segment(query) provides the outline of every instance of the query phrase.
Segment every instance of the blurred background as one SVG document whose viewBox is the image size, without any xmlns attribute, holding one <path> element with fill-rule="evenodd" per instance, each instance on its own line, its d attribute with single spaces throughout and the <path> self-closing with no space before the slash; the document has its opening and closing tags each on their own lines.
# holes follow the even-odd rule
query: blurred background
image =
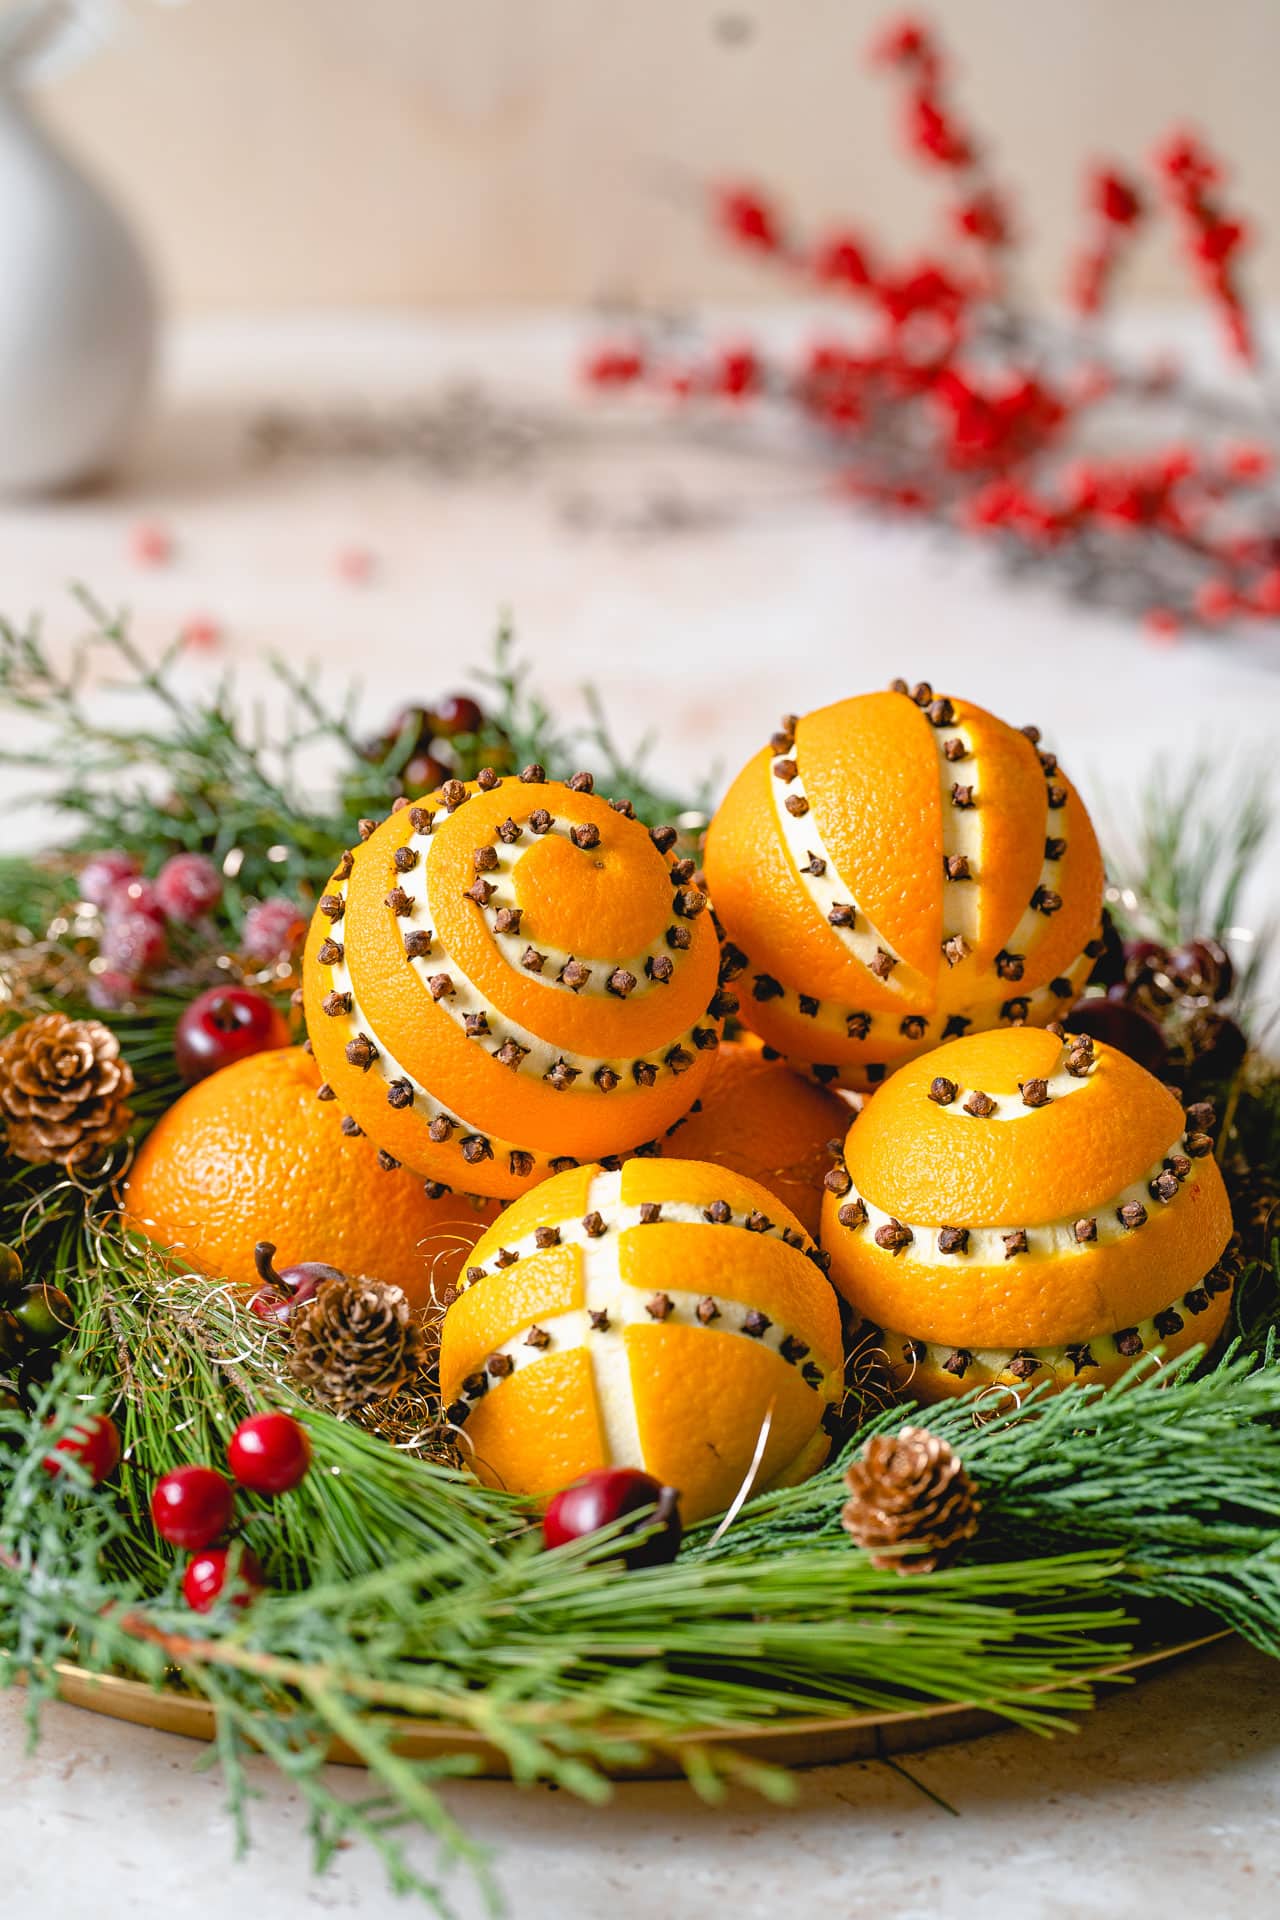
<svg viewBox="0 0 1280 1920">
<path fill-rule="evenodd" d="M 775 287 L 708 244 L 699 220 L 674 213 L 667 170 L 687 169 L 692 185 L 728 174 L 762 178 L 817 223 L 866 207 L 908 243 L 926 240 L 937 218 L 932 183 L 902 163 L 890 95 L 865 58 L 875 31 L 896 8 L 853 0 L 466 0 L 180 0 L 167 6 L 133 0 L 120 30 L 103 21 L 104 51 L 46 89 L 48 115 L 138 215 L 178 311 L 294 305 L 407 306 L 584 302 L 616 288 L 647 298 L 768 297 Z M 1139 161 L 1171 124 L 1191 117 L 1224 143 L 1252 204 L 1261 208 L 1280 177 L 1280 128 L 1268 79 L 1280 70 L 1280 10 L 1269 0 L 947 0 L 930 11 L 954 54 L 966 107 L 989 132 L 1032 230 L 1027 269 L 1038 291 L 1059 295 L 1080 228 L 1082 164 L 1095 153 Z M 1172 248 L 1153 239 L 1133 263 L 1134 295 L 1181 298 L 1186 280 Z M 1264 250 L 1259 284 L 1280 294 L 1280 250 Z"/>
<path fill-rule="evenodd" d="M 867 0 L 360 0 L 12 0 L 0 10 L 0 538 L 6 615 L 68 653 L 86 624 L 69 582 L 122 609 L 148 658 L 179 637 L 193 685 L 233 670 L 242 693 L 281 710 L 269 656 L 310 664 L 327 689 L 358 677 L 362 717 L 467 683 L 506 613 L 546 695 L 572 719 L 596 682 L 628 743 L 653 729 L 657 770 L 688 785 L 751 751 L 774 717 L 904 673 L 1042 724 L 1080 778 L 1123 805 L 1158 762 L 1184 767 L 1192 739 L 1227 766 L 1270 751 L 1277 706 L 1280 523 L 1269 302 L 1280 299 L 1280 127 L 1269 92 L 1280 63 L 1280 10 L 1268 0 L 947 0 L 932 15 L 945 51 L 941 69 L 906 43 L 875 63 L 895 13 Z M 876 395 L 817 413 L 799 367 L 870 322 L 880 338 Z M 1109 390 L 1148 409 L 1142 467 L 1108 412 L 1103 475 L 1078 481 L 1077 417 Z M 868 241 L 879 278 L 860 313 L 800 255 L 832 232 Z M 725 184 L 765 192 L 789 236 L 774 248 L 733 243 L 711 215 Z M 1072 322 L 1064 304 L 1085 260 L 1116 270 L 1105 311 Z M 937 124 L 902 132 L 920 101 L 978 132 L 968 161 L 947 160 Z M 1018 247 L 958 234 L 958 215 L 990 192 Z M 919 408 L 893 411 L 903 352 L 933 367 Z M 940 261 L 963 292 L 961 323 L 920 286 Z M 1154 166 L 1153 150 L 1194 129 L 1222 161 L 1219 175 L 1196 147 Z M 1248 320 L 1253 366 L 1223 340 Z M 867 446 L 831 438 L 858 411 Z"/>
</svg>

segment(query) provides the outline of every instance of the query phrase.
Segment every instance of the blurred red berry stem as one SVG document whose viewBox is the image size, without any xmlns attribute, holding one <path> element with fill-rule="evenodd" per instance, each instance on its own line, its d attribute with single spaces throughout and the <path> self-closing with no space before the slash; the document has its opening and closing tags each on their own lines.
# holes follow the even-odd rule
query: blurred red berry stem
<svg viewBox="0 0 1280 1920">
<path fill-rule="evenodd" d="M 743 185 L 717 185 L 710 195 L 714 226 L 730 243 L 792 275 L 802 289 L 840 296 L 858 310 L 853 328 L 827 330 L 791 361 L 748 342 L 682 351 L 661 330 L 636 327 L 593 348 L 584 375 L 597 388 L 645 388 L 686 402 L 773 402 L 820 432 L 836 460 L 839 489 L 867 506 L 934 519 L 992 544 L 1012 566 L 1048 568 L 1071 592 L 1142 616 L 1153 639 L 1280 614 L 1280 494 L 1275 485 L 1274 423 L 1263 404 L 1206 392 L 1167 362 L 1138 371 L 1105 349 L 1099 330 L 1132 249 L 1164 198 L 1199 288 L 1216 311 L 1230 355 L 1256 376 L 1261 354 L 1239 275 L 1249 229 L 1226 206 L 1221 165 L 1198 135 L 1178 130 L 1151 157 L 1156 193 L 1115 164 L 1093 164 L 1085 177 L 1086 230 L 1068 276 L 1073 324 L 1028 311 L 1012 294 L 1018 235 L 1010 195 L 991 172 L 986 144 L 956 108 L 940 43 L 930 26 L 913 19 L 895 23 L 879 36 L 871 57 L 902 86 L 902 128 L 908 152 L 936 172 L 944 185 L 947 245 L 911 261 L 894 258 L 860 226 L 802 235 L 765 193 Z M 1144 426 L 1142 452 L 1098 451 L 1100 415 L 1113 448 L 1119 405 Z"/>
</svg>

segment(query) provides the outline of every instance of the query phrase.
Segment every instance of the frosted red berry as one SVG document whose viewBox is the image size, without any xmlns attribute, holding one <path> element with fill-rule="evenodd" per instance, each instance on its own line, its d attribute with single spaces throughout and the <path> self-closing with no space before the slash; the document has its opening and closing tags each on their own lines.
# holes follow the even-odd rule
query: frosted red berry
<svg viewBox="0 0 1280 1920">
<path fill-rule="evenodd" d="M 172 1470 L 157 1481 L 151 1495 L 150 1510 L 157 1532 L 171 1544 L 187 1550 L 199 1549 L 210 1545 L 228 1530 L 232 1516 L 234 1495 L 232 1487 L 223 1475 L 207 1465 L 189 1465 Z"/>
<path fill-rule="evenodd" d="M 165 964 L 169 951 L 168 939 L 163 924 L 142 911 L 109 915 L 105 923 L 100 946 L 101 957 L 106 960 L 109 972 L 133 979 L 155 972 Z"/>
<path fill-rule="evenodd" d="M 121 1459 L 122 1449 L 119 1432 L 113 1420 L 105 1414 L 91 1414 L 85 1416 L 56 1441 L 42 1463 L 46 1472 L 55 1475 L 63 1471 L 67 1460 L 75 1460 L 87 1471 L 94 1485 L 99 1485 L 115 1471 Z"/>
<path fill-rule="evenodd" d="M 305 938 L 307 923 L 296 902 L 285 896 L 273 896 L 252 904 L 245 913 L 241 942 L 243 954 L 251 959 L 267 963 L 291 957 L 297 952 Z"/>
<path fill-rule="evenodd" d="M 104 916 L 108 919 L 138 914 L 162 924 L 167 916 L 153 882 L 135 873 L 124 878 L 110 890 L 104 905 Z"/>
<path fill-rule="evenodd" d="M 577 1541 L 629 1516 L 635 1516 L 634 1531 L 654 1530 L 632 1547 L 625 1546 L 625 1534 L 619 1544 L 619 1556 L 629 1568 L 664 1564 L 674 1559 L 681 1543 L 682 1529 L 678 1511 L 678 1494 L 651 1476 L 634 1469 L 616 1468 L 590 1471 L 553 1496 L 542 1521 L 545 1545 L 551 1549 Z"/>
<path fill-rule="evenodd" d="M 763 195 L 746 187 L 727 187 L 716 190 L 714 210 L 717 222 L 726 234 L 737 243 L 766 252 L 777 252 L 782 246 L 781 228 L 774 210 Z"/>
<path fill-rule="evenodd" d="M 304 1427 L 284 1412 L 270 1411 L 252 1416 L 241 1423 L 228 1445 L 227 1456 L 231 1473 L 239 1484 L 261 1494 L 272 1496 L 288 1491 L 299 1483 L 307 1472 L 311 1457 L 310 1441 Z"/>
<path fill-rule="evenodd" d="M 84 900 L 101 909 L 105 909 L 116 889 L 137 878 L 140 873 L 140 866 L 134 856 L 119 850 L 105 850 L 90 856 L 82 868 L 79 877 L 79 889 Z"/>
<path fill-rule="evenodd" d="M 155 882 L 155 894 L 167 917 L 182 924 L 192 925 L 203 919 L 216 908 L 222 896 L 223 886 L 221 874 L 211 861 L 201 854 L 192 852 L 175 855 L 162 865 Z"/>
<path fill-rule="evenodd" d="M 265 1577 L 256 1556 L 247 1548 L 240 1546 L 236 1548 L 210 1548 L 195 1554 L 183 1574 L 183 1595 L 189 1607 L 199 1613 L 209 1613 L 225 1592 L 231 1604 L 241 1608 L 246 1608 L 265 1587 Z"/>
<path fill-rule="evenodd" d="M 128 1005 L 139 993 L 139 983 L 135 977 L 121 969 L 109 966 L 101 971 L 91 974 L 87 988 L 87 999 L 96 1010 L 117 1011 Z"/>
<path fill-rule="evenodd" d="M 232 1063 L 256 1053 L 290 1045 L 289 1025 L 275 1005 L 264 995 L 249 987 L 212 987 L 192 1001 L 179 1018 L 175 1030 L 174 1055 L 182 1077 L 189 1085 Z"/>
</svg>

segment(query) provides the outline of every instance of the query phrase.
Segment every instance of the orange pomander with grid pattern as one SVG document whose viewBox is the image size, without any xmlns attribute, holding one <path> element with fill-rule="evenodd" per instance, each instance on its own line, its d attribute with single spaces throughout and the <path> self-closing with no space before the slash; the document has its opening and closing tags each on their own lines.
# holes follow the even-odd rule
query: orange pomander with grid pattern
<svg viewBox="0 0 1280 1920">
<path fill-rule="evenodd" d="M 1070 1008 L 1098 953 L 1103 880 L 1099 848 L 1085 806 L 1034 728 L 1018 731 L 971 703 L 899 682 L 888 692 L 862 695 L 786 722 L 737 778 L 710 825 L 706 850 L 707 883 L 726 936 L 721 981 L 734 984 L 743 1018 L 770 1044 L 822 1082 L 867 1091 L 904 1061 L 956 1035 L 1003 1025 L 1046 1025 Z"/>
<path fill-rule="evenodd" d="M 1175 1095 L 1127 1055 L 1089 1040 L 1027 1027 L 961 1038 L 901 1068 L 867 1105 L 850 1130 L 841 1161 L 827 1174 L 822 1229 L 834 1284 L 874 1327 L 902 1392 L 927 1402 L 987 1384 L 1012 1389 L 1114 1382 L 1145 1353 L 1172 1358 L 1196 1343 L 1212 1344 L 1225 1326 L 1234 1281 L 1230 1263 L 1222 1264 L 1232 1231 L 1229 1201 L 1213 1152 L 1211 1108 L 1195 1104 L 1184 1113 Z"/>
<path fill-rule="evenodd" d="M 726 1508 L 747 1480 L 755 1491 L 797 1481 L 818 1468 L 828 1449 L 826 1424 L 842 1395 L 843 1363 L 837 1302 L 823 1271 L 825 1258 L 788 1209 L 762 1187 L 726 1168 L 690 1161 L 636 1159 L 613 1171 L 583 1167 L 552 1178 L 511 1205 L 474 1249 L 442 1329 L 439 1380 L 448 1418 L 460 1429 L 462 1452 L 482 1479 L 522 1494 L 544 1497 L 589 1470 L 610 1466 L 641 1468 L 677 1489 L 686 1526 Z"/>
<path fill-rule="evenodd" d="M 391 1157 L 438 1186 L 503 1197 L 522 1193 L 548 1174 L 646 1147 L 695 1102 L 718 1044 L 722 1019 L 716 936 L 690 862 L 673 858 L 675 830 L 646 827 L 593 792 L 589 775 L 554 784 L 533 766 L 515 777 L 483 771 L 473 783 L 451 781 L 418 803 L 400 805 L 384 823 L 363 822 L 363 843 L 342 857 L 313 920 L 303 965 L 307 1027 L 323 1077 L 350 1129 L 364 1131 Z"/>
</svg>

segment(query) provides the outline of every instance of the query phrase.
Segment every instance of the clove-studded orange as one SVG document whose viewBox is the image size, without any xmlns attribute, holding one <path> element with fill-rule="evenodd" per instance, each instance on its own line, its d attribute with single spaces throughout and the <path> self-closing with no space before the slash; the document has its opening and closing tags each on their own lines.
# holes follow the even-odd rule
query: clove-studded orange
<svg viewBox="0 0 1280 1920">
<path fill-rule="evenodd" d="M 673 858 L 674 829 L 645 829 L 629 810 L 595 795 L 589 775 L 551 784 L 535 765 L 512 777 L 483 770 L 474 783 L 451 781 L 417 804 L 398 806 L 384 823 L 362 822 L 362 844 L 343 855 L 316 912 L 306 949 L 304 979 L 308 1030 L 322 1074 L 350 1129 L 363 1130 L 394 1160 L 426 1177 L 431 1185 L 509 1198 L 559 1170 L 647 1147 L 697 1099 L 721 1035 L 716 936 L 690 862 Z"/>
<path fill-rule="evenodd" d="M 823 1271 L 825 1258 L 788 1209 L 757 1184 L 727 1169 L 693 1161 L 636 1159 L 613 1171 L 583 1167 L 552 1178 L 514 1203 L 474 1249 L 457 1297 L 444 1314 L 440 1360 L 442 1398 L 478 1476 L 513 1491 L 541 1498 L 594 1468 L 624 1466 L 643 1470 L 677 1489 L 686 1526 L 726 1508 L 748 1481 L 753 1490 L 795 1482 L 816 1469 L 828 1450 L 827 1425 L 842 1392 L 842 1353 L 837 1302 Z"/>
<path fill-rule="evenodd" d="M 793 1072 L 748 1032 L 742 1039 L 721 1044 L 699 1098 L 689 1114 L 670 1127 L 660 1144 L 662 1154 L 712 1162 L 755 1179 L 791 1209 L 809 1233 L 818 1234 L 824 1176 L 831 1164 L 830 1143 L 842 1141 L 851 1117 L 847 1102 Z"/>
<path fill-rule="evenodd" d="M 461 1197 L 432 1198 L 405 1172 L 384 1182 L 373 1142 L 343 1137 L 335 1104 L 316 1100 L 320 1079 L 314 1063 L 300 1047 L 250 1055 L 195 1084 L 161 1118 L 138 1150 L 124 1193 L 129 1223 L 203 1272 L 248 1288 L 259 1285 L 253 1250 L 260 1240 L 273 1242 L 280 1269 L 313 1260 L 402 1287 L 415 1310 L 439 1301 L 497 1208 Z"/>
<path fill-rule="evenodd" d="M 1027 1027 L 961 1038 L 898 1070 L 849 1130 L 842 1160 L 828 1174 L 822 1226 L 834 1284 L 875 1328 L 902 1391 L 925 1402 L 993 1383 L 1017 1392 L 1041 1385 L 1110 1384 L 1146 1353 L 1171 1358 L 1197 1342 L 1212 1344 L 1225 1324 L 1234 1281 L 1226 1251 L 1232 1230 L 1229 1202 L 1213 1152 L 1213 1111 L 1202 1103 L 1183 1111 L 1173 1093 L 1126 1055 L 1087 1038 Z"/>
<path fill-rule="evenodd" d="M 711 823 L 706 848 L 706 876 L 725 935 L 721 981 L 740 997 L 742 1018 L 768 1042 L 820 1081 L 867 1091 L 907 1059 L 959 1034 L 1005 1025 L 1044 1025 L 1069 1009 L 1099 952 L 1103 875 L 1098 845 L 1085 806 L 1034 728 L 1016 730 L 971 703 L 896 681 L 892 690 L 852 698 L 799 718 L 792 716 L 740 773 Z"/>
</svg>

